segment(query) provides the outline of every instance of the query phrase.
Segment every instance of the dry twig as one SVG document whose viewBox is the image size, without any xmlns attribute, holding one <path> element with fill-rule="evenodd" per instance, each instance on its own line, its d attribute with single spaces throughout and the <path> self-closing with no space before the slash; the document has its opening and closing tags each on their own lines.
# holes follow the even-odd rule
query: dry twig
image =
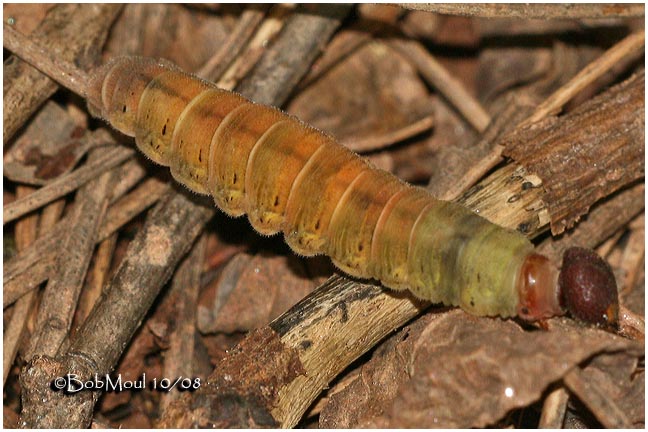
<svg viewBox="0 0 648 432">
<path fill-rule="evenodd" d="M 451 102 L 457 109 L 476 130 L 481 133 L 485 131 L 491 120 L 489 115 L 484 109 L 479 102 L 472 97 L 464 88 L 462 84 L 449 73 L 419 42 L 412 40 L 403 40 L 395 39 L 389 42 L 389 45 L 405 56 L 409 61 L 415 65 L 423 77 Z"/>
<path fill-rule="evenodd" d="M 107 171 L 117 166 L 135 154 L 134 150 L 121 147 L 116 147 L 103 153 L 97 159 L 90 163 L 67 175 L 60 178 L 25 198 L 17 200 L 3 208 L 3 223 L 5 224 L 14 220 L 21 216 L 39 208 L 75 190 L 80 186 L 90 181 L 96 177 L 98 173 Z"/>
<path fill-rule="evenodd" d="M 56 51 L 59 58 L 69 63 L 90 67 L 98 54 L 98 49 L 102 46 L 112 22 L 120 10 L 120 6 L 115 4 L 103 5 L 59 5 L 51 9 L 40 27 L 30 38 Z M 45 100 L 53 94 L 57 87 L 51 79 L 23 62 L 11 57 L 5 64 L 4 73 L 4 83 L 3 144 L 7 142 Z M 77 75 L 67 75 L 70 69 L 66 69 L 66 77 L 74 77 Z M 8 43 L 6 35 L 3 43 Z"/>
<path fill-rule="evenodd" d="M 521 129 L 543 119 L 550 113 L 556 113 L 575 95 L 611 69 L 621 58 L 632 57 L 636 56 L 645 43 L 645 30 L 630 35 L 612 47 L 549 97 L 535 109 L 533 114 L 524 121 L 520 122 L 516 129 Z M 467 187 L 473 185 L 476 180 L 482 177 L 502 160 L 501 155 L 504 147 L 496 145 L 491 152 L 479 161 L 459 182 Z"/>
<path fill-rule="evenodd" d="M 226 43 L 222 46 L 221 50 L 214 54 L 196 74 L 199 76 L 212 81 L 217 81 L 241 51 L 248 40 L 253 34 L 258 25 L 262 22 L 265 12 L 262 8 L 249 7 L 246 11 L 243 12 L 236 27 L 232 32 Z"/>
<path fill-rule="evenodd" d="M 646 13 L 642 4 L 552 4 L 462 4 L 400 3 L 399 6 L 411 9 L 453 15 L 475 16 L 488 18 L 507 17 L 505 18 L 544 19 L 602 18 L 621 17 L 642 17 Z"/>
</svg>

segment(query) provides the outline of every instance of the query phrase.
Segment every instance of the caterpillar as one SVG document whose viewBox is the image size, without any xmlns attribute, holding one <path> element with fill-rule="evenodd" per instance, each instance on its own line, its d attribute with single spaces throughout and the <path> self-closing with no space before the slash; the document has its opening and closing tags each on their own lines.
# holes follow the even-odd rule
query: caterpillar
<svg viewBox="0 0 648 432">
<path fill-rule="evenodd" d="M 220 89 L 214 84 L 186 73 L 169 62 L 137 57 L 119 57 L 96 69 L 92 75 L 87 95 L 91 115 L 102 118 L 123 134 L 134 137 L 137 147 L 154 162 L 169 167 L 173 177 L 192 191 L 211 195 L 219 208 L 234 218 L 246 214 L 255 231 L 267 235 L 282 232 L 288 245 L 297 253 L 306 256 L 326 253 L 338 268 L 352 276 L 380 280 L 384 286 L 397 290 L 409 289 L 416 297 L 432 302 L 458 306 L 470 313 L 481 316 L 519 317 L 531 321 L 563 314 L 557 266 L 545 257 L 535 252 L 533 244 L 520 233 L 497 226 L 457 203 L 437 200 L 422 188 L 411 186 L 389 173 L 375 167 L 324 133 L 275 108 L 254 103 L 236 93 Z M 606 303 L 594 320 L 612 320 L 613 307 Z"/>
</svg>

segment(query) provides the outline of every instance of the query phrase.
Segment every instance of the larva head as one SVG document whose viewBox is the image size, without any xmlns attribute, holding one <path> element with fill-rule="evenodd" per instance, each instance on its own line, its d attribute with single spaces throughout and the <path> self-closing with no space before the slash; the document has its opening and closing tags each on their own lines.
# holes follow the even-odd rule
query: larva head
<svg viewBox="0 0 648 432">
<path fill-rule="evenodd" d="M 526 258 L 520 270 L 517 285 L 519 297 L 518 310 L 518 316 L 528 321 L 534 321 L 564 314 L 560 305 L 557 280 L 558 272 L 556 268 L 547 257 L 536 253 L 531 253 Z"/>
<path fill-rule="evenodd" d="M 618 293 L 614 275 L 608 264 L 592 250 L 574 247 L 567 250 L 563 257 L 563 263 L 559 278 L 560 294 L 560 302 L 573 316 L 581 320 L 595 324 L 611 326 L 616 325 L 618 318 Z"/>
<path fill-rule="evenodd" d="M 92 73 L 87 97 L 89 109 L 92 115 L 103 118 L 119 131 L 129 136 L 135 136 L 135 120 L 141 94 L 150 81 L 159 74 L 169 69 L 172 65 L 154 59 L 138 57 L 118 57 L 98 68 Z"/>
</svg>

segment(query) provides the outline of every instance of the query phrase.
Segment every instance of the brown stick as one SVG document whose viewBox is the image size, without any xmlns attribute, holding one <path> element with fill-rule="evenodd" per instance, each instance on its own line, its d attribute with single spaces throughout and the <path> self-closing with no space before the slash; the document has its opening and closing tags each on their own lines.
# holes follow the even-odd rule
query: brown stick
<svg viewBox="0 0 648 432">
<path fill-rule="evenodd" d="M 538 427 L 544 429 L 561 429 L 563 425 L 563 422 L 569 398 L 569 395 L 563 387 L 559 387 L 551 392 L 546 398 L 543 407 L 541 416 Z"/>
<path fill-rule="evenodd" d="M 57 52 L 57 56 L 71 64 L 77 64 L 88 68 L 98 55 L 98 47 L 102 46 L 105 40 L 110 26 L 120 9 L 118 4 L 99 5 L 83 4 L 62 4 L 54 7 L 50 10 L 39 28 L 30 37 Z M 10 57 L 4 64 L 4 84 L 3 141 L 5 145 L 42 103 L 54 93 L 57 87 L 53 81 L 39 71 L 14 57 Z"/>
<path fill-rule="evenodd" d="M 3 276 L 3 306 L 6 307 L 14 302 L 23 295 L 30 291 L 49 278 L 55 269 L 54 265 L 55 259 L 60 253 L 64 237 L 69 229 L 70 218 L 66 218 L 55 225 L 47 234 L 40 237 L 29 247 L 14 257 L 5 264 Z M 145 181 L 137 188 L 110 207 L 104 219 L 96 239 L 97 242 L 103 241 L 143 211 L 151 206 L 156 202 L 167 192 L 169 185 L 155 178 L 150 178 Z M 120 187 L 114 187 L 114 193 L 125 193 L 121 186 L 124 182 L 120 182 Z M 125 179 L 122 175 L 117 174 L 117 178 Z"/>
<path fill-rule="evenodd" d="M 547 205 L 551 221 L 552 234 L 556 235 L 571 227 L 595 202 L 643 176 L 644 170 L 645 109 L 644 105 L 645 75 L 641 72 L 581 105 L 576 110 L 558 118 L 553 117 L 525 129 L 520 129 L 504 138 L 505 155 L 511 157 L 541 179 L 545 190 L 543 200 Z M 570 166 L 569 172 L 556 172 L 556 166 Z M 596 183 L 591 182 L 592 177 L 598 179 Z"/>
<path fill-rule="evenodd" d="M 609 49 L 602 55 L 591 63 L 567 83 L 556 91 L 534 110 L 530 117 L 520 123 L 517 128 L 528 126 L 543 119 L 550 113 L 557 113 L 574 96 L 581 90 L 591 84 L 606 73 L 622 59 L 634 56 L 639 53 L 638 49 L 644 45 L 645 31 L 640 31 L 629 36 Z M 480 178 L 501 162 L 504 147 L 497 145 L 474 166 L 479 167 L 469 171 L 459 183 L 468 186 L 472 186 L 474 181 Z"/>
<path fill-rule="evenodd" d="M 85 92 L 88 85 L 87 80 L 87 74 L 78 68 L 73 64 L 58 57 L 50 58 L 50 52 L 35 42 L 30 38 L 13 29 L 9 24 L 3 22 L 3 43 L 4 47 L 15 53 L 19 53 L 20 57 L 31 64 L 35 64 L 39 65 L 39 69 L 44 75 L 57 77 L 57 82 L 64 83 L 65 87 L 86 98 Z M 44 61 L 45 58 L 53 61 Z"/>
<path fill-rule="evenodd" d="M 119 166 L 119 171 L 117 172 L 117 176 L 120 180 L 120 181 L 115 188 L 112 195 L 111 206 L 114 206 L 117 200 L 121 199 L 130 189 L 137 185 L 147 176 L 148 172 L 140 160 L 135 158 L 130 160 L 129 160 Z"/>
<path fill-rule="evenodd" d="M 94 246 L 97 229 L 103 218 L 115 183 L 118 179 L 113 176 L 113 172 L 108 171 L 86 185 L 79 191 L 71 221 L 71 228 L 64 240 L 64 246 L 57 262 L 58 277 L 52 279 L 46 288 L 38 312 L 37 323 L 26 358 L 41 354 L 55 355 L 64 339 L 67 337 L 77 305 L 77 300 L 83 284 Z M 98 159 L 102 149 L 96 149 L 91 153 L 90 160 Z"/>
<path fill-rule="evenodd" d="M 555 4 L 458 4 L 449 3 L 445 4 L 417 3 L 400 3 L 399 6 L 410 9 L 453 15 L 473 16 L 489 18 L 507 17 L 512 18 L 537 19 L 600 18 L 623 17 L 643 17 L 645 12 L 643 4 L 571 4 L 567 5 Z"/>
<path fill-rule="evenodd" d="M 309 65 L 313 62 L 340 24 L 341 20 L 349 13 L 350 9 L 348 5 L 338 4 L 334 5 L 314 5 L 304 6 L 292 15 L 285 27 L 271 48 L 265 52 L 263 57 L 255 67 L 250 77 L 244 80 L 237 90 L 243 94 L 253 94 L 257 97 L 252 98 L 255 102 L 280 106 L 286 101 L 292 89 L 306 73 Z M 268 84 L 278 79 L 288 84 L 280 88 Z M 310 34 L 317 34 L 322 36 L 314 39 Z"/>
<path fill-rule="evenodd" d="M 364 27 L 359 31 L 342 31 L 335 36 L 325 50 L 323 54 L 316 62 L 296 88 L 296 92 L 299 92 L 318 80 L 339 63 L 361 49 L 365 45 L 372 41 L 373 35 L 367 33 L 368 29 Z"/>
<path fill-rule="evenodd" d="M 465 90 L 464 86 L 447 71 L 425 48 L 419 41 L 394 39 L 389 41 L 389 45 L 405 56 L 409 62 L 415 66 L 423 77 L 452 103 L 452 104 L 477 131 L 481 133 L 486 129 L 491 120 L 490 116 L 476 99 Z"/>
<path fill-rule="evenodd" d="M 74 326 L 78 327 L 78 323 L 82 323 L 86 320 L 95 304 L 98 300 L 103 290 L 109 272 L 113 254 L 117 243 L 118 234 L 113 234 L 104 240 L 99 242 L 92 266 L 88 272 L 88 281 L 84 286 L 80 295 L 75 316 Z"/>
<path fill-rule="evenodd" d="M 645 31 L 642 30 L 630 35 L 609 49 L 599 58 L 587 66 L 560 89 L 538 106 L 533 114 L 518 127 L 526 127 L 541 120 L 550 115 L 554 115 L 558 113 L 566 103 L 582 90 L 593 82 L 625 58 L 631 58 L 641 54 L 645 43 Z"/>
<path fill-rule="evenodd" d="M 142 229 L 130 245 L 126 255 L 105 291 L 104 295 L 72 341 L 68 353 L 82 354 L 86 359 L 93 359 L 99 373 L 105 373 L 112 369 L 122 352 L 125 341 L 128 341 L 159 292 L 164 282 L 169 279 L 177 262 L 187 251 L 192 243 L 182 241 L 183 249 L 173 248 L 177 243 L 174 239 L 175 235 L 189 236 L 194 240 L 214 211 L 211 207 L 199 204 L 183 194 L 170 190 L 154 209 Z"/>
<path fill-rule="evenodd" d="M 265 51 L 265 46 L 269 40 L 275 40 L 294 10 L 294 5 L 286 4 L 279 4 L 272 7 L 256 30 L 255 34 L 251 37 L 244 50 L 231 64 L 223 73 L 216 84 L 222 89 L 231 90 L 235 88 L 243 77 L 248 76 L 254 67 L 259 61 Z"/>
<path fill-rule="evenodd" d="M 498 164 L 501 160 L 500 152 L 494 155 L 491 149 L 498 147 L 498 143 L 503 136 L 515 129 L 516 125 L 526 117 L 532 110 L 539 96 L 533 91 L 523 89 L 510 92 L 497 101 L 493 106 L 493 120 L 479 138 L 471 144 L 467 145 L 461 150 L 457 148 L 451 149 L 441 149 L 439 157 L 440 161 L 449 160 L 456 160 L 456 167 L 449 164 L 437 163 L 439 171 L 430 178 L 428 187 L 433 194 L 444 200 L 454 200 L 476 183 L 490 170 Z"/>
<path fill-rule="evenodd" d="M 47 275 L 53 271 L 53 267 L 55 254 L 51 251 L 56 251 L 61 241 L 61 231 L 55 228 L 53 233 L 51 230 L 47 235 L 42 235 L 29 247 L 15 256 L 5 264 L 3 274 L 3 306 L 6 307 L 47 279 Z"/>
<path fill-rule="evenodd" d="M 36 356 L 22 373 L 23 409 L 20 420 L 26 425 L 41 426 L 88 425 L 92 418 L 92 412 L 98 396 L 95 392 L 81 392 L 71 396 L 52 391 L 49 385 L 56 377 L 70 373 L 83 377 L 90 377 L 97 373 L 102 376 L 113 368 L 127 343 L 157 296 L 163 284 L 170 276 L 176 264 L 185 253 L 213 212 L 212 208 L 192 203 L 186 195 L 169 191 L 148 217 L 144 227 L 130 244 L 127 254 L 105 292 L 89 317 L 72 340 L 66 354 L 60 353 L 56 359 L 45 356 Z"/>
<path fill-rule="evenodd" d="M 434 120 L 433 116 L 427 116 L 413 122 L 397 130 L 375 136 L 371 136 L 358 139 L 349 139 L 339 142 L 343 145 L 354 151 L 359 153 L 378 150 L 407 139 L 426 131 L 434 125 Z"/>
<path fill-rule="evenodd" d="M 3 337 L 3 345 L 4 351 L 3 364 L 4 368 L 3 381 L 3 386 L 6 381 L 7 375 L 14 360 L 20 339 L 20 335 L 24 330 L 30 315 L 31 308 L 37 297 L 38 292 L 34 290 L 29 292 L 17 301 L 10 321 L 5 330 Z M 59 219 L 63 211 L 65 205 L 65 201 L 57 201 L 47 206 L 44 210 L 40 218 L 37 237 L 44 237 Z M 24 228 L 18 228 L 22 225 L 27 225 L 32 223 L 36 215 L 32 215 L 22 219 L 16 225 L 16 236 L 18 249 L 24 248 L 27 244 L 19 233 Z"/>
<path fill-rule="evenodd" d="M 587 377 L 578 366 L 569 373 L 563 379 L 569 390 L 577 396 L 590 410 L 606 428 L 619 429 L 628 429 L 632 427 L 631 423 L 623 412 L 614 402 L 611 398 L 604 394 L 596 383 L 591 380 L 591 377 Z"/>
<path fill-rule="evenodd" d="M 239 21 L 236 26 L 232 31 L 228 40 L 224 43 L 219 51 L 214 54 L 196 74 L 199 76 L 212 81 L 217 81 L 241 51 L 246 43 L 253 34 L 255 30 L 262 21 L 265 14 L 265 7 L 258 7 L 252 5 L 241 14 Z"/>
<path fill-rule="evenodd" d="M 179 267 L 173 279 L 170 295 L 177 295 L 176 308 L 177 318 L 174 322 L 175 326 L 169 338 L 169 349 L 165 352 L 164 363 L 164 376 L 176 379 L 182 377 L 190 380 L 194 379 L 194 369 L 192 364 L 194 357 L 195 338 L 197 333 L 196 324 L 196 307 L 200 286 L 200 280 L 205 256 L 206 236 L 202 235 L 191 252 Z M 164 395 L 160 403 L 160 411 L 165 412 L 170 403 L 182 396 L 180 392 L 169 392 Z"/>
<path fill-rule="evenodd" d="M 119 200 L 112 206 L 108 210 L 107 216 L 99 231 L 97 239 L 103 241 L 143 211 L 157 202 L 169 189 L 168 183 L 163 183 L 158 179 L 153 177 L 146 180 L 133 191 Z"/>
<path fill-rule="evenodd" d="M 14 306 L 10 321 L 6 326 L 3 335 L 3 388 L 18 349 L 18 344 L 25 329 L 28 316 L 31 310 L 37 293 L 33 291 L 20 299 Z M 36 235 L 38 220 L 38 215 L 32 215 L 23 219 L 17 223 L 15 228 L 16 246 L 17 250 L 23 250 L 31 244 L 36 239 Z M 18 186 L 16 193 L 18 199 L 33 192 L 34 188 L 23 186 Z"/>
<path fill-rule="evenodd" d="M 578 230 L 567 232 L 558 238 L 550 238 L 541 243 L 536 250 L 555 261 L 561 260 L 565 250 L 574 245 L 589 248 L 594 248 L 615 233 L 620 226 L 625 226 L 637 215 L 641 213 L 644 208 L 645 183 L 639 183 L 610 197 L 603 202 L 594 206 L 588 214 L 586 219 L 581 221 L 578 226 Z"/>
<path fill-rule="evenodd" d="M 135 150 L 121 147 L 116 147 L 108 151 L 103 152 L 99 158 L 68 174 L 41 188 L 36 192 L 27 197 L 13 202 L 3 208 L 3 223 L 8 223 L 61 197 L 75 190 L 80 186 L 95 178 L 98 174 L 109 170 L 122 163 L 135 154 Z"/>
</svg>

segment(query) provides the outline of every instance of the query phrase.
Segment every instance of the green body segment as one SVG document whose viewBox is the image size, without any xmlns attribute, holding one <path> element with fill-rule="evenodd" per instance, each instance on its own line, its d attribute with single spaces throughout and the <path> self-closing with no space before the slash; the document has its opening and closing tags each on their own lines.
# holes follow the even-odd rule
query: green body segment
<svg viewBox="0 0 648 432">
<path fill-rule="evenodd" d="M 416 296 L 435 302 L 458 306 L 475 315 L 498 315 L 506 317 L 515 315 L 518 303 L 517 282 L 522 264 L 529 253 L 533 252 L 533 245 L 521 234 L 500 227 L 478 216 L 459 204 L 431 199 L 428 205 L 420 214 L 411 234 L 408 256 L 408 287 Z"/>
<path fill-rule="evenodd" d="M 93 113 L 99 113 L 122 132 L 135 136 L 138 147 L 154 161 L 170 167 L 175 178 L 195 191 L 212 195 L 217 205 L 233 217 L 247 213 L 253 228 L 266 235 L 282 231 L 291 248 L 302 255 L 327 254 L 340 269 L 354 276 L 380 279 L 386 286 L 396 289 L 409 289 L 419 298 L 461 307 L 476 315 L 515 316 L 518 303 L 517 282 L 523 262 L 533 250 L 531 243 L 520 234 L 494 225 L 458 204 L 437 200 L 424 190 L 404 183 L 391 174 L 374 167 L 326 135 L 273 108 L 255 104 L 234 93 L 217 89 L 214 85 L 152 60 L 126 58 L 116 60 L 98 71 L 89 94 L 89 104 Z"/>
</svg>

